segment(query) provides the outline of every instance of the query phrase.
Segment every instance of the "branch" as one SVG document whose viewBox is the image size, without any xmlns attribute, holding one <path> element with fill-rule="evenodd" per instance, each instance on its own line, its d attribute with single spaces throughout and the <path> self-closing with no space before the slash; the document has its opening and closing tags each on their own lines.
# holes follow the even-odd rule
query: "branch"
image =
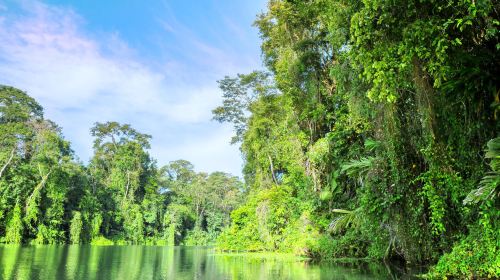
<svg viewBox="0 0 500 280">
<path fill-rule="evenodd" d="M 0 171 L 0 178 L 2 177 L 3 173 L 7 167 L 11 162 L 14 156 L 14 155 L 16 148 L 17 147 L 14 147 L 11 152 L 10 155 L 9 159 L 7 161 Z"/>
<path fill-rule="evenodd" d="M 42 176 L 42 179 L 38 185 L 37 185 L 28 199 L 26 203 L 26 207 L 25 209 L 27 210 L 32 200 L 34 195 L 40 191 L 44 186 L 48 178 L 52 171 L 52 169 L 44 176 Z"/>
</svg>

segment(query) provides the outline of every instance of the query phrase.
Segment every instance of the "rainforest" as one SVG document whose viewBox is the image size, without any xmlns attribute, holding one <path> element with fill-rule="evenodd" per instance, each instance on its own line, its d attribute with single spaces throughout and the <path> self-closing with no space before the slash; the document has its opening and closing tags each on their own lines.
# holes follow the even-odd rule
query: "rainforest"
<svg viewBox="0 0 500 280">
<path fill-rule="evenodd" d="M 420 276 L 433 279 L 458 278 L 500 278 L 500 2 L 492 0 L 358 0 L 269 0 L 266 10 L 257 15 L 254 25 L 260 32 L 263 68 L 247 73 L 228 73 L 217 82 L 223 102 L 212 111 L 214 121 L 234 126 L 234 137 L 226 140 L 239 147 L 244 161 L 243 178 L 222 172 L 195 172 L 193 164 L 186 160 L 178 160 L 161 167 L 149 152 L 151 136 L 140 132 L 129 125 L 116 122 L 96 123 L 90 130 L 94 153 L 88 164 L 79 161 L 57 124 L 45 118 L 42 106 L 26 92 L 7 85 L 0 87 L 0 242 L 12 244 L 78 244 L 111 245 L 130 244 L 214 246 L 218 252 L 285 253 L 323 262 L 346 258 L 402 263 L 406 266 L 424 266 L 427 270 Z"/>
</svg>

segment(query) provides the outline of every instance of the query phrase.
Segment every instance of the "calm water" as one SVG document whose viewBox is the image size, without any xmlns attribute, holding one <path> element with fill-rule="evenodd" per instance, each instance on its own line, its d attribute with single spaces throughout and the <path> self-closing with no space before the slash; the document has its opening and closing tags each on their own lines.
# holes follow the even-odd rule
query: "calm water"
<svg viewBox="0 0 500 280">
<path fill-rule="evenodd" d="M 0 279 L 136 279 L 252 279 L 264 280 L 269 279 L 343 279 L 347 280 L 362 279 L 409 279 L 383 265 L 371 264 L 344 265 L 336 264 L 312 264 L 291 258 L 266 258 L 244 255 L 222 255 L 214 253 L 212 249 L 196 247 L 125 246 L 75 246 L 0 246 Z"/>
</svg>

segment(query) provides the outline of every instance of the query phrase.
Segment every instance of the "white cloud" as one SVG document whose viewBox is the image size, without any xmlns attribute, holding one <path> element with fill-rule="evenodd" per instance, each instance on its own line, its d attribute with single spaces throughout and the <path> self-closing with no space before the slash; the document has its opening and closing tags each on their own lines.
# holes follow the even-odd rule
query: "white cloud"
<svg viewBox="0 0 500 280">
<path fill-rule="evenodd" d="M 225 171 L 237 175 L 241 174 L 242 164 L 240 153 L 238 147 L 233 145 L 231 147 L 227 144 L 233 133 L 229 126 L 224 126 L 213 130 L 213 134 L 201 134 L 188 139 L 183 139 L 183 145 L 177 147 L 156 145 L 157 148 L 153 148 L 153 153 L 161 158 L 165 158 L 170 157 L 176 159 L 180 158 L 187 159 L 194 163 L 197 171 L 215 171 L 217 166 L 225 166 Z M 159 139 L 153 140 L 153 144 L 157 141 L 162 141 L 161 136 Z"/>
<path fill-rule="evenodd" d="M 150 70 L 145 66 L 128 56 L 113 57 L 109 58 L 103 55 L 101 50 L 104 46 L 84 35 L 77 25 L 79 21 L 77 16 L 73 12 L 55 8 L 34 2 L 32 10 L 34 14 L 26 18 L 19 18 L 4 22 L 0 27 L 0 39 L 3 43 L 0 47 L 0 58 L 3 62 L 0 66 L 0 75 L 8 82 L 17 84 L 50 106 L 56 106 L 60 108 L 77 107 L 90 103 L 97 102 L 102 98 L 102 94 L 116 95 L 117 101 L 129 104 L 133 102 L 140 106 L 144 106 L 157 96 L 161 96 L 164 90 L 163 76 Z M 105 47 L 112 49 L 124 49 L 124 43 L 115 38 L 109 41 Z"/>
<path fill-rule="evenodd" d="M 0 19 L 0 84 L 8 84 L 26 91 L 38 100 L 46 110 L 46 116 L 61 125 L 65 134 L 83 160 L 87 160 L 91 153 L 91 139 L 88 132 L 93 122 L 113 120 L 129 123 L 154 137 L 152 153 L 162 163 L 182 157 L 209 171 L 221 170 L 239 174 L 242 166 L 238 149 L 228 144 L 231 134 L 227 127 L 210 123 L 211 111 L 221 100 L 214 80 L 192 83 L 186 82 L 192 75 L 178 60 L 165 62 L 167 69 L 160 70 L 151 68 L 116 34 L 110 34 L 105 38 L 95 38 L 84 30 L 85 22 L 74 11 L 26 0 L 23 15 L 7 15 Z M 224 69 L 223 64 L 233 63 L 222 51 L 192 37 L 194 46 L 201 51 L 194 56 L 207 55 L 219 61 L 218 70 Z M 165 26 L 172 33 L 177 26 Z M 211 129 L 199 130 L 200 124 Z M 211 77 L 215 72 L 205 73 Z"/>
</svg>

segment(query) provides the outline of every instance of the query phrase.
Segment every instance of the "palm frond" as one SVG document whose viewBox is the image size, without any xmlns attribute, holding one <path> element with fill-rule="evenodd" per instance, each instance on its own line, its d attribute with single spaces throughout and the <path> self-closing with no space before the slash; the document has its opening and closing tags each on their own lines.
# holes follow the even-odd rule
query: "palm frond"
<svg viewBox="0 0 500 280">
<path fill-rule="evenodd" d="M 479 185 L 480 187 L 470 192 L 467 196 L 463 201 L 464 205 L 473 203 L 477 203 L 494 197 L 496 195 L 498 195 L 498 191 L 495 191 L 500 184 L 500 174 L 496 173 L 489 173 L 492 175 L 487 175 L 483 177 Z"/>
<path fill-rule="evenodd" d="M 500 160 L 500 137 L 496 137 L 498 138 L 491 139 L 487 144 L 487 148 L 488 147 L 485 154 L 485 158 L 491 159 L 496 160 L 494 159 Z"/>
<path fill-rule="evenodd" d="M 359 179 L 361 183 L 363 179 L 371 169 L 376 158 L 374 157 L 364 157 L 358 160 L 353 160 L 341 166 L 341 172 L 346 174 L 350 177 L 353 178 L 357 178 Z"/>
<path fill-rule="evenodd" d="M 358 227 L 361 222 L 361 218 L 360 211 L 361 213 L 361 208 L 357 208 L 357 209 L 350 211 L 351 210 L 337 209 L 333 209 L 332 212 L 341 214 L 334 219 L 333 219 L 329 226 L 329 230 L 334 233 L 338 233 L 350 227 Z"/>
<path fill-rule="evenodd" d="M 489 140 L 487 144 L 487 149 L 485 154 L 485 158 L 491 159 L 490 166 L 492 171 L 486 174 L 481 180 L 477 189 L 471 191 L 464 200 L 463 203 L 464 205 L 469 204 L 476 203 L 490 199 L 492 199 L 500 194 L 499 188 L 500 184 L 500 137 Z"/>
<path fill-rule="evenodd" d="M 364 141 L 364 146 L 367 150 L 372 151 L 376 149 L 381 146 L 381 142 L 372 139 L 368 139 Z"/>
</svg>

